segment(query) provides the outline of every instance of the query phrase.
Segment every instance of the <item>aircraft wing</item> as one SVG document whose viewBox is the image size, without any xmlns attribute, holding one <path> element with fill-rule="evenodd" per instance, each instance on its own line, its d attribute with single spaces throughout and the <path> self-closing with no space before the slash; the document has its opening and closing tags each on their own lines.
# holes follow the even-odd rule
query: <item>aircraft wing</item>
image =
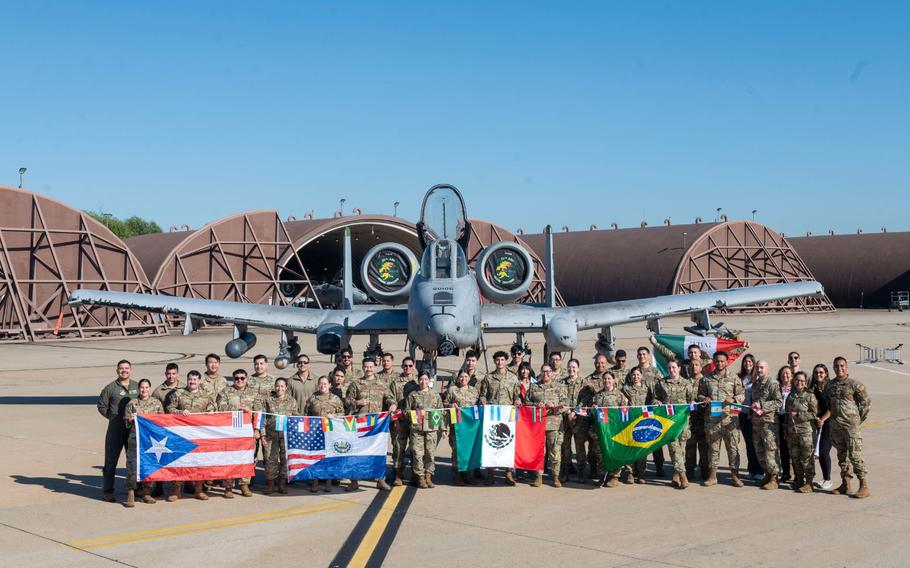
<svg viewBox="0 0 910 568">
<path fill-rule="evenodd" d="M 407 313 L 405 309 L 387 308 L 332 310 L 286 306 L 275 306 L 247 303 L 121 292 L 90 290 L 78 290 L 72 293 L 69 300 L 69 304 L 89 304 L 141 310 L 157 313 L 185 315 L 193 319 L 302 332 L 315 332 L 320 325 L 328 323 L 344 324 L 351 334 L 385 333 L 402 333 L 407 331 Z"/>
<path fill-rule="evenodd" d="M 538 307 L 519 304 L 503 305 L 483 305 L 482 310 L 483 329 L 489 332 L 512 332 L 542 330 L 554 319 L 562 317 L 573 319 L 578 330 L 592 329 L 671 316 L 732 307 L 742 306 L 777 300 L 823 294 L 822 285 L 814 280 L 802 282 L 762 285 L 752 287 L 700 292 L 561 308 Z"/>
</svg>

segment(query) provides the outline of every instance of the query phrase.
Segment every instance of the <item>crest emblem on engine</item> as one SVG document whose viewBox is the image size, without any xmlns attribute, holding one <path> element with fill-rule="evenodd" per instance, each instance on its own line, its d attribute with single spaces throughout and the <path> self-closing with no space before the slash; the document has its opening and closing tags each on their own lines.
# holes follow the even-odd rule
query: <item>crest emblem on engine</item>
<svg viewBox="0 0 910 568">
<path fill-rule="evenodd" d="M 375 257 L 374 261 L 379 277 L 384 285 L 396 285 L 401 281 L 402 275 L 400 259 L 393 252 L 382 252 Z"/>
</svg>

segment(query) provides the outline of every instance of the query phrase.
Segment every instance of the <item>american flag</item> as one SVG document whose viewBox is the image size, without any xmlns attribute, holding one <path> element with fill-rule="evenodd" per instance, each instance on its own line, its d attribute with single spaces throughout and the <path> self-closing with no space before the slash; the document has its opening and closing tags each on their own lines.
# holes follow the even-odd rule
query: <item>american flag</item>
<svg viewBox="0 0 910 568">
<path fill-rule="evenodd" d="M 301 471 L 325 458 L 325 435 L 321 421 L 311 421 L 307 432 L 303 432 L 303 417 L 292 417 L 288 419 L 287 438 L 287 455 L 288 477 L 293 478 Z"/>
</svg>

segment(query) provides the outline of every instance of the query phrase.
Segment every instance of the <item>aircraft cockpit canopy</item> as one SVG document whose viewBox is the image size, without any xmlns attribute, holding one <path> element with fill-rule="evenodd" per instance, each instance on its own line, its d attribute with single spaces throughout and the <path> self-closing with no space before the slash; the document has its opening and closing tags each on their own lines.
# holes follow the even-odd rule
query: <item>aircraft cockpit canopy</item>
<svg viewBox="0 0 910 568">
<path fill-rule="evenodd" d="M 463 249 L 454 241 L 446 239 L 436 241 L 425 249 L 421 263 L 421 271 L 430 278 L 439 279 L 461 278 L 468 274 L 468 266 Z"/>
<path fill-rule="evenodd" d="M 437 185 L 430 189 L 425 196 L 421 211 L 421 216 L 418 226 L 421 238 L 425 246 L 436 240 L 450 239 L 460 243 L 465 239 L 469 226 L 463 198 L 457 189 L 449 185 Z"/>
</svg>

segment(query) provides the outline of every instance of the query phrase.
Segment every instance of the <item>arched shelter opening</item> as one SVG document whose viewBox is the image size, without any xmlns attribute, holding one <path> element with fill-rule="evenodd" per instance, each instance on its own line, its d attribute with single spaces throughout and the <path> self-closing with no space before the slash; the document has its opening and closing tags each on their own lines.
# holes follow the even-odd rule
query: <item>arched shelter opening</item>
<svg viewBox="0 0 910 568">
<path fill-rule="evenodd" d="M 125 244 L 106 227 L 83 212 L 48 197 L 14 188 L 0 187 L 0 340 L 17 341 L 38 341 L 57 338 L 76 338 L 81 339 L 166 333 L 166 328 L 159 318 L 145 312 L 85 305 L 68 306 L 68 295 L 78 289 L 88 289 L 143 293 L 151 292 L 144 270 Z"/>
</svg>

